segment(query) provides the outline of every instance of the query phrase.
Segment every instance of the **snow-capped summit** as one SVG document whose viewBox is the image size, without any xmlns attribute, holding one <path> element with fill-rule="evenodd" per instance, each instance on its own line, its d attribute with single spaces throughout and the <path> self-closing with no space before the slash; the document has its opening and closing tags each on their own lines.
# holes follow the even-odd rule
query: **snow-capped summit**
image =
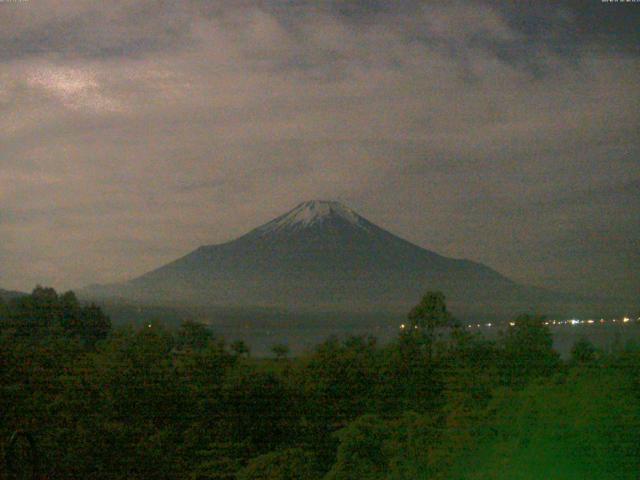
<svg viewBox="0 0 640 480">
<path fill-rule="evenodd" d="M 354 211 L 348 207 L 336 201 L 316 200 L 302 202 L 290 211 L 281 216 L 254 230 L 255 234 L 264 234 L 288 230 L 300 230 L 310 226 L 337 219 L 347 223 L 347 224 L 364 229 L 368 229 L 368 222 Z"/>
</svg>

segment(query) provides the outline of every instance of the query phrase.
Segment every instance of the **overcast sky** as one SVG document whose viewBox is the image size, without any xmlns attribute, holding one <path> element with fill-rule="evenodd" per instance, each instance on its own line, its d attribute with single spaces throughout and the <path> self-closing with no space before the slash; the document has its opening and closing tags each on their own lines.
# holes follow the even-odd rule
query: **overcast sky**
<svg viewBox="0 0 640 480">
<path fill-rule="evenodd" d="M 558 3 L 533 2 L 312 1 L 133 1 L 0 0 L 0 287 L 28 290 L 38 283 L 62 289 L 131 278 L 201 246 L 229 240 L 309 199 L 337 199 L 391 232 L 439 253 L 483 262 L 517 281 L 574 291 L 638 294 L 640 285 L 640 4 L 603 3 L 593 0 Z"/>
</svg>

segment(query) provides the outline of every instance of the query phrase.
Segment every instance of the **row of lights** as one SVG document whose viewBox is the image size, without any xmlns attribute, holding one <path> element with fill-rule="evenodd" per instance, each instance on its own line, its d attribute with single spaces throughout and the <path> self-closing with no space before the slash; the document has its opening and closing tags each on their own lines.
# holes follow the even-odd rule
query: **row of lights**
<svg viewBox="0 0 640 480">
<path fill-rule="evenodd" d="M 626 324 L 634 321 L 628 317 L 622 317 L 624 318 L 607 320 L 603 318 L 599 320 L 590 319 L 586 320 L 577 319 L 561 320 L 555 320 L 543 321 L 544 325 L 550 326 L 569 325 L 578 325 L 587 324 L 591 325 L 596 324 L 615 323 Z M 490 323 L 481 324 L 471 324 L 467 325 L 467 328 L 477 328 L 486 327 L 490 328 L 494 325 Z M 511 321 L 509 324 L 510 328 L 516 326 L 516 322 Z M 637 317 L 636 322 L 640 323 L 640 317 Z"/>
<path fill-rule="evenodd" d="M 621 319 L 616 319 L 606 320 L 602 318 L 598 321 L 592 319 L 584 320 L 577 319 L 561 320 L 555 320 L 545 321 L 543 325 L 568 325 L 595 324 L 616 323 L 626 324 L 634 321 L 628 317 L 624 317 Z M 479 323 L 475 324 L 468 324 L 466 327 L 470 329 L 475 328 L 480 328 L 484 327 L 489 328 L 493 327 L 494 323 L 486 323 L 482 324 Z M 399 329 L 404 330 L 411 327 L 405 324 L 401 324 Z M 516 322 L 511 321 L 509 324 L 510 328 L 516 326 Z M 419 329 L 418 325 L 414 325 L 413 329 Z M 636 322 L 640 323 L 640 317 L 638 317 Z"/>
</svg>

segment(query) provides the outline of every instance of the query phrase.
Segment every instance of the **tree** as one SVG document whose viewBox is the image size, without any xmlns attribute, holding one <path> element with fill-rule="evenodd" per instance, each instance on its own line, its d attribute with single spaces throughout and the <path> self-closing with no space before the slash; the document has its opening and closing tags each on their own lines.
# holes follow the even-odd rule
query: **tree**
<svg viewBox="0 0 640 480">
<path fill-rule="evenodd" d="M 60 306 L 61 314 L 61 322 L 62 326 L 65 330 L 69 330 L 74 319 L 79 317 L 81 308 L 77 298 L 73 291 L 69 291 L 60 295 L 57 299 Z"/>
<path fill-rule="evenodd" d="M 8 307 L 6 303 L 2 297 L 0 297 L 0 320 L 5 320 L 8 315 L 9 311 Z"/>
<path fill-rule="evenodd" d="M 544 317 L 524 314 L 517 317 L 513 323 L 506 331 L 501 333 L 498 344 L 499 361 L 504 384 L 511 386 L 522 386 L 533 377 L 550 375 L 556 370 L 560 363 L 559 356 L 553 349 L 553 338 L 548 326 L 544 324 Z"/>
<path fill-rule="evenodd" d="M 195 465 L 192 469 L 191 473 L 188 478 L 200 480 L 237 480 L 236 474 L 241 468 L 246 459 L 246 447 L 245 443 L 237 443 L 226 441 L 211 442 L 203 449 L 201 444 L 194 446 L 197 448 Z"/>
<path fill-rule="evenodd" d="M 348 480 L 352 479 L 375 480 L 436 479 L 451 478 L 445 475 L 452 462 L 466 446 L 454 443 L 447 436 L 448 432 L 439 426 L 439 421 L 432 415 L 422 415 L 408 411 L 396 418 L 384 418 L 374 415 L 365 415 L 352 422 L 345 428 L 337 432 L 339 443 L 335 462 L 324 480 Z"/>
<path fill-rule="evenodd" d="M 249 356 L 250 351 L 249 348 L 245 342 L 241 340 L 237 340 L 233 342 L 232 342 L 230 346 L 231 349 L 238 357 L 243 356 Z"/>
<path fill-rule="evenodd" d="M 581 338 L 577 341 L 576 341 L 571 350 L 571 357 L 573 362 L 577 364 L 584 364 L 591 363 L 595 358 L 596 354 L 596 350 L 594 346 L 590 341 L 585 338 Z"/>
<path fill-rule="evenodd" d="M 52 288 L 46 288 L 38 285 L 31 294 L 20 298 L 15 302 L 12 314 L 12 322 L 16 327 L 17 331 L 20 335 L 33 336 L 44 335 L 53 327 L 60 324 L 61 316 L 61 310 L 56 291 Z"/>
<path fill-rule="evenodd" d="M 80 310 L 80 324 L 75 332 L 88 346 L 93 347 L 97 341 L 105 339 L 111 330 L 111 322 L 108 316 L 104 314 L 100 307 L 92 303 L 91 305 L 84 307 Z"/>
<path fill-rule="evenodd" d="M 294 410 L 293 399 L 289 388 L 276 373 L 263 370 L 246 364 L 249 362 L 239 362 L 225 378 L 221 394 L 221 409 L 225 414 L 220 420 L 226 427 L 226 440 L 236 443 L 246 442 L 251 457 L 268 452 L 290 439 L 297 422 L 297 417 Z"/>
<path fill-rule="evenodd" d="M 333 336 L 318 346 L 314 354 L 309 357 L 303 367 L 297 373 L 300 377 L 300 384 L 304 386 L 307 395 L 306 406 L 314 412 L 314 421 L 320 421 L 323 425 L 327 422 L 332 423 L 334 427 L 341 427 L 364 412 L 367 405 L 372 402 L 371 393 L 374 387 L 379 381 L 379 370 L 376 364 L 376 354 L 375 343 L 372 339 L 353 336 L 341 342 Z"/>
<path fill-rule="evenodd" d="M 468 435 L 467 427 L 475 423 L 482 414 L 482 410 L 490 400 L 494 390 L 499 384 L 500 377 L 496 364 L 496 342 L 486 338 L 477 332 L 473 334 L 467 331 L 460 330 L 452 333 L 450 340 L 447 344 L 447 349 L 439 356 L 437 364 L 437 376 L 443 385 L 442 412 L 446 415 L 445 420 L 446 424 L 454 429 L 460 439 Z"/>
<path fill-rule="evenodd" d="M 435 329 L 451 325 L 453 318 L 447 309 L 444 293 L 435 291 L 428 291 L 422 298 L 420 302 L 409 312 L 408 317 L 409 323 L 406 335 L 418 339 L 420 343 L 425 343 L 430 359 L 432 355 Z"/>
<path fill-rule="evenodd" d="M 193 321 L 186 321 L 181 324 L 177 334 L 177 347 L 183 349 L 203 350 L 213 338 L 213 334 L 207 325 Z"/>
<path fill-rule="evenodd" d="M 274 355 L 278 360 L 281 360 L 285 359 L 288 355 L 290 350 L 288 346 L 284 344 L 275 344 L 271 349 L 271 350 Z"/>
<path fill-rule="evenodd" d="M 93 304 L 86 306 L 80 304 L 75 294 L 71 291 L 58 295 L 54 289 L 37 286 L 30 295 L 19 298 L 13 302 L 9 314 L 10 320 L 9 324 L 14 327 L 18 335 L 33 337 L 43 337 L 54 334 L 60 334 L 81 339 L 89 347 L 93 347 L 97 341 L 106 338 L 111 329 L 111 321 L 98 306 Z"/>
<path fill-rule="evenodd" d="M 245 468 L 238 472 L 237 477 L 238 480 L 313 480 L 320 479 L 321 475 L 318 471 L 313 456 L 304 450 L 296 448 L 292 448 L 273 452 L 252 459 Z"/>
<path fill-rule="evenodd" d="M 594 369 L 586 372 L 577 368 L 560 382 L 556 378 L 538 379 L 519 390 L 499 389 L 486 412 L 490 415 L 479 430 L 485 433 L 478 437 L 478 447 L 460 451 L 455 465 L 446 478 L 471 478 L 479 480 L 597 479 L 602 480 L 637 480 L 640 466 L 640 449 L 637 441 L 640 430 L 640 403 L 630 389 L 632 383 L 626 372 L 614 369 Z"/>
<path fill-rule="evenodd" d="M 374 415 L 363 415 L 336 434 L 341 442 L 338 448 L 336 462 L 331 470 L 326 476 L 326 480 L 344 480 L 357 478 L 364 480 L 382 480 L 388 477 L 389 461 L 384 447 L 391 435 L 390 428 L 384 420 Z"/>
<path fill-rule="evenodd" d="M 9 319 L 10 313 L 9 307 L 5 302 L 1 296 L 0 299 L 0 335 L 6 328 L 10 327 Z"/>
<path fill-rule="evenodd" d="M 144 478 L 165 479 L 178 478 L 178 456 L 180 452 L 176 445 L 189 421 L 188 409 L 195 400 L 187 396 L 189 392 L 175 369 L 171 355 L 173 337 L 159 325 L 152 329 L 120 329 L 82 362 L 77 364 L 68 379 L 70 385 L 64 390 L 67 408 L 65 421 L 76 428 L 67 434 L 69 442 L 74 442 L 70 448 L 72 459 L 65 466 L 69 469 L 81 468 L 75 465 L 79 462 L 84 471 L 59 476 L 62 478 L 123 478 L 140 479 Z"/>
</svg>

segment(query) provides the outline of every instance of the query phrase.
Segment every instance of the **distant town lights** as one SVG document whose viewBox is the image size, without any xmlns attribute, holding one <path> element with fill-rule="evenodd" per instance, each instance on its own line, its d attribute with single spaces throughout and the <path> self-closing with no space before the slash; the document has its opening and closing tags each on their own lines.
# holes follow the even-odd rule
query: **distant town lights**
<svg viewBox="0 0 640 480">
<path fill-rule="evenodd" d="M 624 316 L 626 317 L 608 319 L 602 318 L 600 320 L 588 319 L 578 319 L 576 318 L 564 320 L 552 320 L 544 321 L 543 324 L 548 326 L 552 325 L 556 326 L 569 325 L 573 326 L 586 324 L 590 325 L 599 324 L 604 325 L 608 323 L 624 324 L 631 323 L 636 323 L 635 317 Z M 501 327 L 492 323 L 478 323 L 474 324 L 466 324 L 467 329 L 482 328 L 490 328 L 494 327 L 499 328 Z M 512 321 L 508 321 L 508 327 L 516 327 L 516 322 Z M 403 324 L 399 327 L 404 330 L 405 324 Z M 638 317 L 636 322 L 640 323 L 640 317 Z M 414 328 L 418 328 L 417 324 Z"/>
</svg>

